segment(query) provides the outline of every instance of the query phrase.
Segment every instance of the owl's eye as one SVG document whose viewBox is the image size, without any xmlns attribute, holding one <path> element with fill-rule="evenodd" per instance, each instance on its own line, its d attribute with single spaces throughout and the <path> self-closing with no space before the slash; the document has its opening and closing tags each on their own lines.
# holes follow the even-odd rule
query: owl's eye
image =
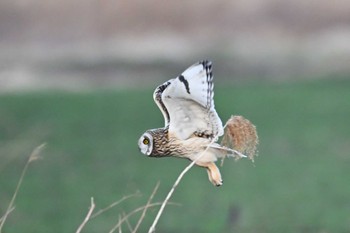
<svg viewBox="0 0 350 233">
<path fill-rule="evenodd" d="M 143 140 L 143 144 L 148 145 L 149 143 L 149 139 L 148 138 L 144 138 Z"/>
</svg>

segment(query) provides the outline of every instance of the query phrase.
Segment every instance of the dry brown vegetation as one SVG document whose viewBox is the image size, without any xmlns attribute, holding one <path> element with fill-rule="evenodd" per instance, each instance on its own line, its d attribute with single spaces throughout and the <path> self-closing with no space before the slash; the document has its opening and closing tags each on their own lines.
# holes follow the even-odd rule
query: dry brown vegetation
<svg viewBox="0 0 350 233">
<path fill-rule="evenodd" d="M 254 162 L 254 156 L 258 155 L 257 154 L 257 146 L 259 142 L 257 133 L 256 128 L 250 121 L 241 116 L 231 116 L 231 118 L 227 121 L 225 129 L 225 133 L 223 138 L 221 142 L 222 145 L 236 150 L 247 156 Z"/>
<path fill-rule="evenodd" d="M 15 191 L 9 204 L 4 214 L 0 219 L 0 233 L 2 232 L 2 230 L 7 218 L 11 212 L 15 209 L 14 204 L 18 193 L 26 173 L 30 163 L 37 160 L 41 158 L 40 155 L 41 151 L 44 149 L 46 144 L 44 143 L 35 148 L 29 157 L 27 163 L 26 163 L 16 187 Z"/>
</svg>

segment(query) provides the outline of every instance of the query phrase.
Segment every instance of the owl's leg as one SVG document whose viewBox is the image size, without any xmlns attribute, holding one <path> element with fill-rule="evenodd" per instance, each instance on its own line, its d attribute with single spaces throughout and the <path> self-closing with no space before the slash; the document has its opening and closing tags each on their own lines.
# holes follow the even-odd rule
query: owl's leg
<svg viewBox="0 0 350 233">
<path fill-rule="evenodd" d="M 197 165 L 206 168 L 208 173 L 208 177 L 211 183 L 216 186 L 221 186 L 223 183 L 220 172 L 218 168 L 214 162 L 196 162 Z"/>
</svg>

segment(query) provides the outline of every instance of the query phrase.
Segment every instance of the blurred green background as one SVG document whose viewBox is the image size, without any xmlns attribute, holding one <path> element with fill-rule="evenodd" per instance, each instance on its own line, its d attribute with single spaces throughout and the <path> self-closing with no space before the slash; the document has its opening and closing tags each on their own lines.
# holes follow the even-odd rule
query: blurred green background
<svg viewBox="0 0 350 233">
<path fill-rule="evenodd" d="M 350 159 L 349 152 L 350 127 L 348 123 L 350 94 L 349 90 L 350 80 L 326 80 L 300 83 L 268 84 L 255 84 L 230 87 L 216 87 L 216 106 L 221 118 L 227 120 L 232 113 L 244 115 L 257 125 L 260 138 L 259 155 L 254 164 L 247 160 L 226 160 L 222 170 L 224 185 L 218 188 L 209 183 L 205 170 L 195 167 L 187 173 L 171 200 L 182 206 L 168 206 L 159 223 L 158 232 L 349 232 L 350 185 L 348 180 Z M 130 211 L 145 204 L 157 181 L 161 183 L 154 201 L 162 201 L 178 175 L 189 161 L 171 158 L 159 159 L 147 158 L 137 150 L 137 139 L 145 129 L 162 126 L 163 119 L 152 99 L 152 89 L 141 90 L 131 89 L 127 91 L 114 91 L 110 90 L 78 93 L 70 93 L 59 91 L 0 95 L 1 119 L 0 123 L 1 135 L 1 212 L 9 202 L 21 172 L 32 149 L 43 142 L 48 144 L 42 155 L 44 159 L 31 163 L 15 204 L 16 208 L 5 224 L 5 232 L 73 232 L 83 219 L 90 204 L 90 197 L 94 197 L 98 209 L 103 208 L 124 196 L 140 190 L 142 197 L 129 199 L 119 206 L 91 221 L 83 232 L 106 232 L 117 223 L 119 214 Z M 145 232 L 154 218 L 157 207 L 147 213 L 141 232 Z M 130 219 L 135 225 L 138 216 Z"/>
<path fill-rule="evenodd" d="M 350 3 L 346 0 L 309 2 L 298 0 L 292 2 L 269 0 L 262 2 L 251 0 L 231 2 L 227 0 L 215 1 L 164 2 L 159 0 L 145 1 L 71 1 L 5 0 L 0 3 L 0 217 L 4 215 L 13 195 L 22 171 L 33 149 L 43 143 L 47 144 L 41 155 L 42 159 L 30 163 L 14 204 L 15 208 L 6 221 L 2 232 L 11 233 L 26 232 L 45 233 L 75 232 L 83 220 L 90 206 L 90 198 L 94 197 L 97 211 L 108 206 L 127 195 L 139 192 L 141 196 L 131 198 L 90 221 L 82 232 L 107 232 L 118 223 L 119 216 L 145 205 L 158 180 L 161 186 L 152 201 L 163 201 L 180 172 L 190 163 L 186 160 L 168 158 L 160 159 L 148 158 L 139 152 L 136 141 L 145 130 L 163 126 L 163 118 L 152 98 L 154 87 L 176 76 L 193 63 L 203 59 L 212 59 L 215 79 L 215 103 L 217 111 L 224 123 L 231 115 L 242 115 L 256 124 L 260 140 L 259 155 L 253 164 L 247 160 L 227 160 L 221 169 L 224 185 L 218 188 L 211 185 L 204 169 L 194 167 L 186 174 L 170 200 L 181 205 L 168 205 L 157 226 L 157 232 L 171 233 L 180 232 L 265 232 L 350 233 L 350 187 L 349 183 L 350 153 L 350 65 Z M 138 232 L 147 232 L 156 215 L 158 206 L 149 210 Z M 129 219 L 131 225 L 135 226 L 140 214 Z M 123 224 L 123 232 L 128 232 L 127 226 Z"/>
</svg>

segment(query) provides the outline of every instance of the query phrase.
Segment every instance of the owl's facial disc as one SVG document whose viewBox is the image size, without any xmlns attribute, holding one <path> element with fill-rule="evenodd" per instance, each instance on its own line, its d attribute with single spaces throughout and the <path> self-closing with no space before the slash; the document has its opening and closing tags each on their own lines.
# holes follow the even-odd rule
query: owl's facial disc
<svg viewBox="0 0 350 233">
<path fill-rule="evenodd" d="M 138 144 L 140 151 L 144 154 L 148 156 L 152 153 L 153 147 L 153 139 L 152 135 L 146 132 L 140 138 L 138 142 Z"/>
</svg>

